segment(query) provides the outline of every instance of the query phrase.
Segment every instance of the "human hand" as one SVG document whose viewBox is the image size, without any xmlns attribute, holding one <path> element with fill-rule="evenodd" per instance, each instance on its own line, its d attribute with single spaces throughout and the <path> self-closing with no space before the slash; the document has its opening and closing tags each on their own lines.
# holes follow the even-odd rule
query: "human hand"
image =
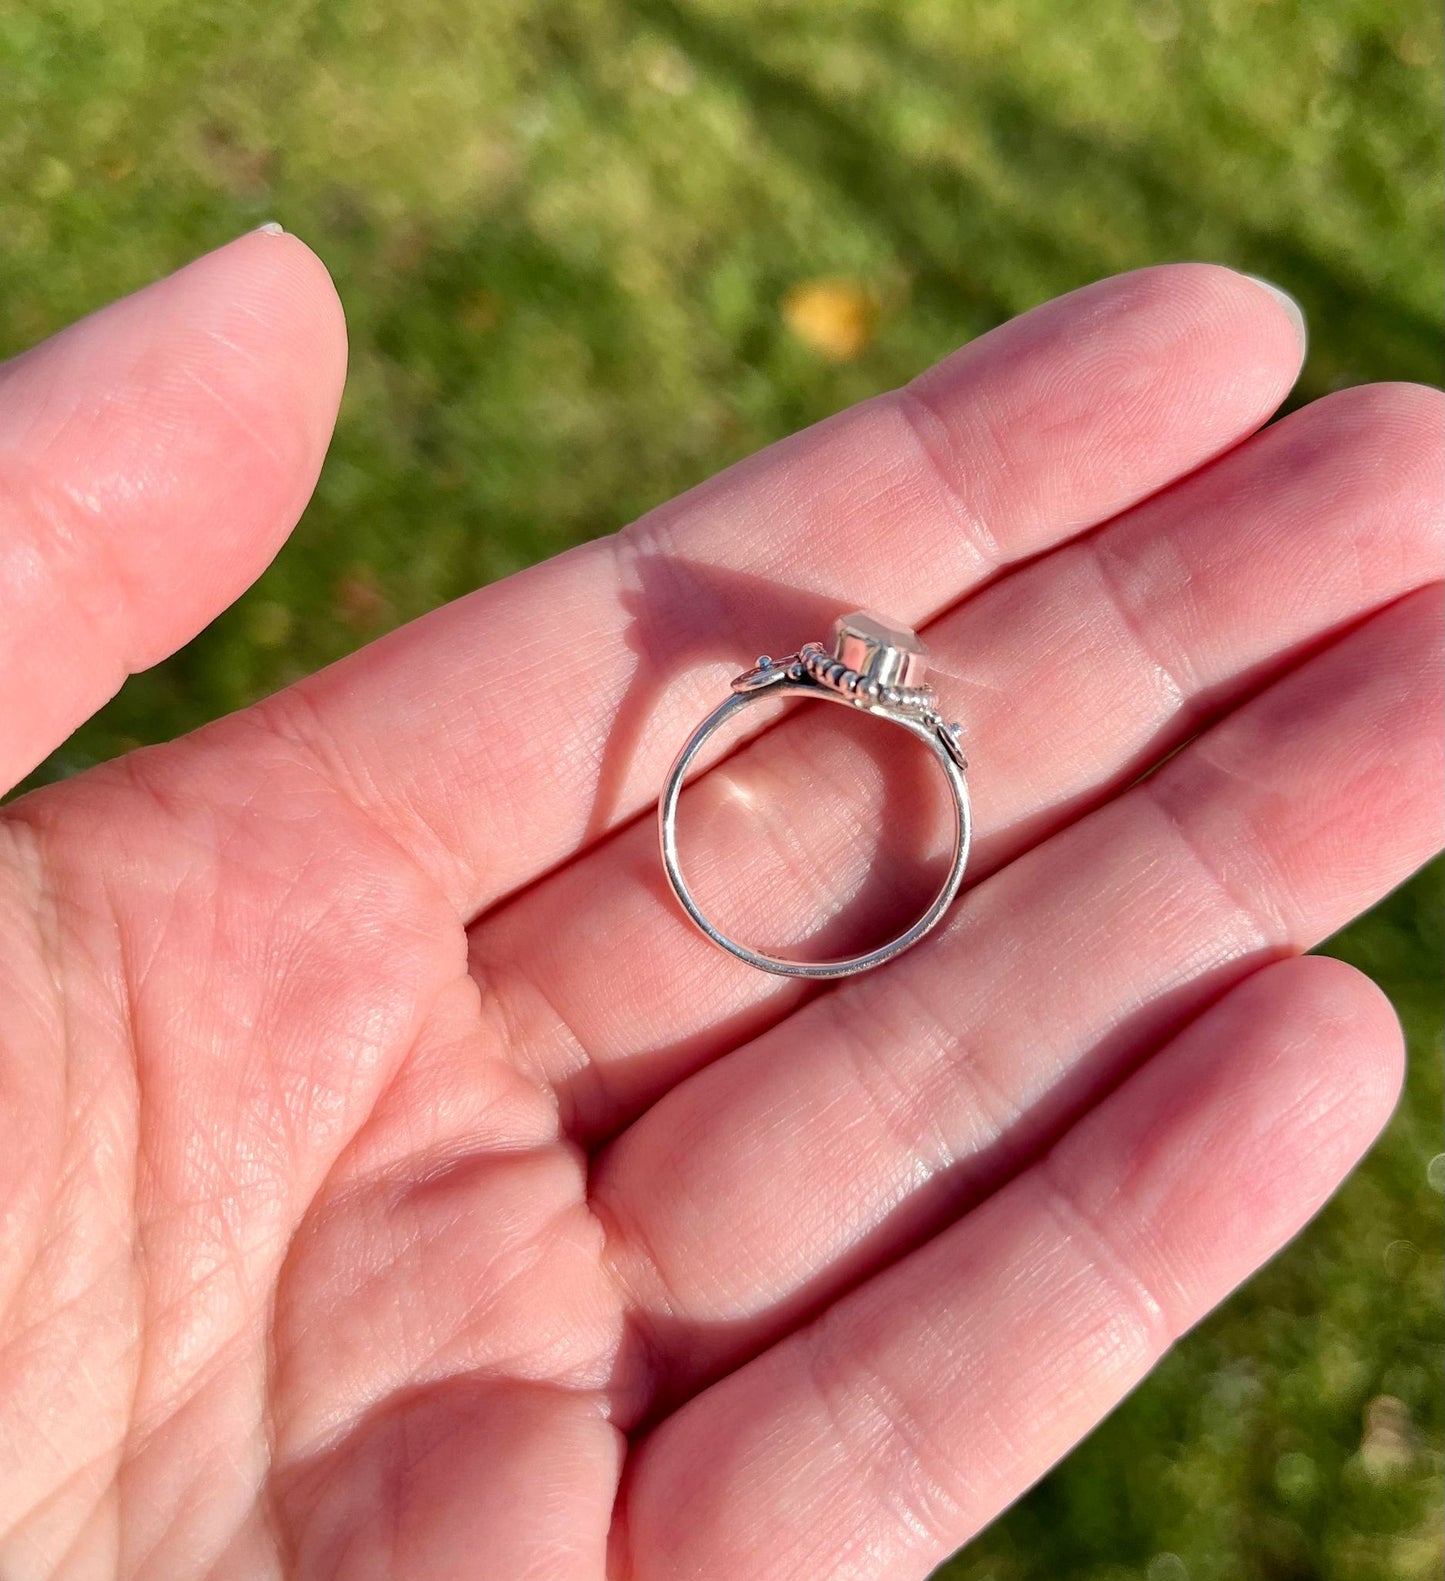
<svg viewBox="0 0 1445 1581">
<path fill-rule="evenodd" d="M 1003 326 L 915 382 L 761 454 L 622 532 L 476 593 L 239 715 L 9 804 L 0 832 L 0 1576 L 75 1577 L 737 1578 L 920 1577 L 1018 1495 L 1140 1379 L 1167 1346 L 1308 1220 L 1385 1122 L 1400 1082 L 1401 1038 L 1380 992 L 1343 964 L 1299 957 L 1424 861 L 1439 839 L 1439 399 L 1414 387 L 1345 390 L 1254 436 L 1294 381 L 1302 349 L 1288 314 L 1259 286 L 1222 268 L 1179 265 L 1106 281 Z M 0 374 L 0 782 L 13 785 L 134 671 L 176 649 L 256 577 L 302 509 L 326 446 L 343 377 L 343 322 L 324 270 L 295 238 L 254 234 L 73 328 Z M 661 882 L 650 805 L 680 740 L 754 653 L 785 651 L 860 604 L 923 628 L 974 765 L 973 885 L 937 934 L 886 969 L 819 992 L 747 969 L 691 932 Z M 802 710 L 754 738 L 685 793 L 693 862 L 761 943 L 795 940 L 834 899 L 853 900 L 827 927 L 877 930 L 911 899 L 884 881 L 942 846 L 869 802 L 923 806 L 878 742 L 862 770 L 841 709 Z M 765 819 L 753 858 L 735 838 L 740 814 Z"/>
</svg>

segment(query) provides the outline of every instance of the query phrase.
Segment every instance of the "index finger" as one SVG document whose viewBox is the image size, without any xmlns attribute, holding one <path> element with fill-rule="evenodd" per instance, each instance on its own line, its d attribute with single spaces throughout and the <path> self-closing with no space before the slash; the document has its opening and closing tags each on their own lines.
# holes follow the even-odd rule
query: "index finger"
<svg viewBox="0 0 1445 1581">
<path fill-rule="evenodd" d="M 864 403 L 749 459 L 610 539 L 602 539 L 433 613 L 263 705 L 262 720 L 304 746 L 442 884 L 459 912 L 469 917 L 553 867 L 649 803 L 677 746 L 727 678 L 761 652 L 790 652 L 844 609 L 864 606 L 917 627 L 1006 567 L 1099 523 L 1236 443 L 1270 416 L 1298 373 L 1303 338 L 1277 294 L 1224 267 L 1172 264 L 1106 280 L 1048 304 L 977 340 L 903 389 Z"/>
</svg>

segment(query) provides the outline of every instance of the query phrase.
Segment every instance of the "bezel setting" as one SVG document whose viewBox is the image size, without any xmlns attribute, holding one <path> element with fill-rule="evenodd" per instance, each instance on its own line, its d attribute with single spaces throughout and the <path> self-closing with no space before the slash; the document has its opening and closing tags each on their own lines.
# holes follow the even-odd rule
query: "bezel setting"
<svg viewBox="0 0 1445 1581">
<path fill-rule="evenodd" d="M 811 687 L 823 688 L 867 711 L 919 721 L 932 731 L 959 767 L 966 767 L 961 724 L 945 722 L 937 707 L 935 688 L 921 680 L 926 670 L 926 651 L 914 632 L 893 626 L 861 610 L 839 618 L 834 625 L 832 652 L 816 641 L 806 643 L 795 653 L 779 659 L 761 655 L 752 668 L 733 678 L 730 688 L 740 694 L 786 683 L 790 693 L 804 692 Z M 891 676 L 907 677 L 906 683 L 884 678 Z M 848 664 L 844 655 L 862 662 Z"/>
</svg>

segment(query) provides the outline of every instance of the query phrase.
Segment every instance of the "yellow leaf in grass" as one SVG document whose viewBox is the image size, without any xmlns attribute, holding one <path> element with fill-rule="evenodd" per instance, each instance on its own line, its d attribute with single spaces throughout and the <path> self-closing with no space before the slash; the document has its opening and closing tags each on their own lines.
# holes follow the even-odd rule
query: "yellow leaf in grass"
<svg viewBox="0 0 1445 1581">
<path fill-rule="evenodd" d="M 878 305 L 874 294 L 853 280 L 834 278 L 804 282 L 793 288 L 784 299 L 782 310 L 785 324 L 796 337 L 830 360 L 844 362 L 855 359 L 871 342 L 878 317 Z"/>
</svg>

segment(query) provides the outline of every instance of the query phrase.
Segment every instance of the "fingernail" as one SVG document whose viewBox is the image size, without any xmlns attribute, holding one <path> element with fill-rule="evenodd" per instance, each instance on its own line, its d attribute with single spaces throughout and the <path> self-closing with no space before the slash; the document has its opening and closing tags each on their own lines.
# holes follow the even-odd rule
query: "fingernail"
<svg viewBox="0 0 1445 1581">
<path fill-rule="evenodd" d="M 1308 345 L 1308 333 L 1303 310 L 1295 298 L 1279 286 L 1264 278 L 1249 274 L 1243 276 L 1270 294 L 1285 311 L 1295 328 L 1303 352 Z"/>
<path fill-rule="evenodd" d="M 284 227 L 277 221 L 268 221 L 256 227 L 254 233 L 262 233 L 270 235 L 285 235 Z"/>
</svg>

